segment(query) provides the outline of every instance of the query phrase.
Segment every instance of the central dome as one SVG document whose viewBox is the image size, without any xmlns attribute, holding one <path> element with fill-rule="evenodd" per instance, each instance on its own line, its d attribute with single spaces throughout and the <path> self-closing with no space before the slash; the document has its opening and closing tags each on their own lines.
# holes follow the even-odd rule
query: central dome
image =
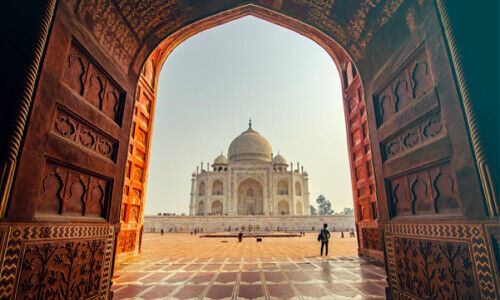
<svg viewBox="0 0 500 300">
<path fill-rule="evenodd" d="M 228 150 L 228 154 L 229 160 L 233 162 L 238 161 L 245 161 L 249 160 L 258 161 L 270 162 L 272 159 L 272 149 L 270 143 L 263 137 L 259 133 L 255 131 L 251 127 L 242 133 L 236 138 L 232 141 L 230 145 Z"/>
</svg>

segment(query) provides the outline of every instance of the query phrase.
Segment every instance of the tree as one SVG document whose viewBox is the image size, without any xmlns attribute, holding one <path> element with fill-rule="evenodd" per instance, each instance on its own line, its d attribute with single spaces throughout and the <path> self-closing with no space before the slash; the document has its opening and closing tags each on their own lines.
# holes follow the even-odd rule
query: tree
<svg viewBox="0 0 500 300">
<path fill-rule="evenodd" d="M 317 215 L 317 209 L 312 205 L 310 205 L 311 216 L 312 215 Z"/>
<path fill-rule="evenodd" d="M 342 214 L 345 215 L 353 215 L 354 213 L 354 212 L 353 208 L 347 207 L 346 206 L 343 210 Z"/>
<path fill-rule="evenodd" d="M 331 207 L 331 203 L 330 201 L 326 199 L 324 195 L 319 195 L 316 201 L 318 205 L 318 214 L 321 215 L 330 215 L 334 213 Z"/>
</svg>

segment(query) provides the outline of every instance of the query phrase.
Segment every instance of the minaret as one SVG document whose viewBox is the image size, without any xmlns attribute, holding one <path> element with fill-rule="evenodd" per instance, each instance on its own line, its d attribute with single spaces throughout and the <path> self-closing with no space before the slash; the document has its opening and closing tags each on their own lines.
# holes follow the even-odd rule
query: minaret
<svg viewBox="0 0 500 300">
<path fill-rule="evenodd" d="M 190 208 L 189 206 L 190 211 L 189 215 L 195 215 L 196 199 L 196 188 L 197 184 L 196 180 L 197 178 L 197 174 L 193 173 L 192 176 L 192 181 L 190 197 Z M 197 171 L 198 173 L 198 170 Z"/>
</svg>

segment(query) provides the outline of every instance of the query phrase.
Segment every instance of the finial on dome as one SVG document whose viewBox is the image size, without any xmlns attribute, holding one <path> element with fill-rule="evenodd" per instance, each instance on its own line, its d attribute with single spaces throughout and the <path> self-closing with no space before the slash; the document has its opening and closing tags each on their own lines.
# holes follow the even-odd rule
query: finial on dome
<svg viewBox="0 0 500 300">
<path fill-rule="evenodd" d="M 249 129 L 252 129 L 252 121 L 250 117 L 249 120 Z"/>
</svg>

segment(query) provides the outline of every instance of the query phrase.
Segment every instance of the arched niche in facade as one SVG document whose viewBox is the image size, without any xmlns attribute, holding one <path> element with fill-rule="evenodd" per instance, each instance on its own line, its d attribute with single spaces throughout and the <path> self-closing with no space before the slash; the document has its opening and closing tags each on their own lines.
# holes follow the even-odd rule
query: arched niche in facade
<svg viewBox="0 0 500 300">
<path fill-rule="evenodd" d="M 302 188 L 301 183 L 297 181 L 295 184 L 295 189 L 296 195 L 301 196 L 302 194 Z"/>
<path fill-rule="evenodd" d="M 205 194 L 205 183 L 206 182 L 202 181 L 199 183 L 198 190 L 198 195 L 200 196 L 204 196 Z"/>
<path fill-rule="evenodd" d="M 215 180 L 212 185 L 212 195 L 222 195 L 223 193 L 223 185 L 222 181 L 218 180 Z"/>
<path fill-rule="evenodd" d="M 217 200 L 216 200 L 212 202 L 211 209 L 211 214 L 214 215 L 222 215 L 223 213 L 223 205 L 221 201 Z"/>
<path fill-rule="evenodd" d="M 297 201 L 296 203 L 296 207 L 295 214 L 298 215 L 303 215 L 303 206 L 301 201 Z"/>
<path fill-rule="evenodd" d="M 252 178 L 247 178 L 240 183 L 238 187 L 238 215 L 263 215 L 263 188 L 260 182 Z"/>
<path fill-rule="evenodd" d="M 285 200 L 281 200 L 278 204 L 278 213 L 281 215 L 288 215 L 290 214 L 290 210 L 288 202 Z"/>
<path fill-rule="evenodd" d="M 281 180 L 280 182 L 279 180 L 277 187 L 277 191 L 278 195 L 288 195 L 288 185 L 287 181 L 283 180 Z"/>
</svg>

